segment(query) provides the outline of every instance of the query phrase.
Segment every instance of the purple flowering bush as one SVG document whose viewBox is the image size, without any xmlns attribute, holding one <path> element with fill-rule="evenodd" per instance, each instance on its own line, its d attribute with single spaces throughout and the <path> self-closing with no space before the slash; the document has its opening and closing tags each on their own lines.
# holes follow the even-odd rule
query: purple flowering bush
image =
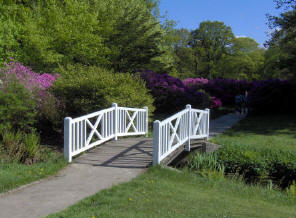
<svg viewBox="0 0 296 218">
<path fill-rule="evenodd" d="M 188 87 L 188 88 L 192 88 L 197 90 L 199 89 L 203 89 L 204 85 L 208 84 L 209 80 L 205 78 L 188 78 L 183 80 L 184 85 Z"/>
<path fill-rule="evenodd" d="M 197 90 L 202 89 L 206 91 L 210 95 L 220 99 L 224 106 L 225 105 L 234 105 L 235 96 L 238 94 L 244 94 L 245 91 L 247 91 L 251 90 L 254 85 L 253 83 L 245 80 L 227 79 L 214 79 L 210 80 L 202 78 L 188 78 L 184 80 L 183 81 L 183 82 L 187 87 L 196 89 Z"/>
<path fill-rule="evenodd" d="M 267 113 L 288 113 L 295 112 L 295 106 L 294 102 L 296 98 L 296 83 L 292 81 L 275 79 L 266 80 L 260 81 L 254 83 L 254 87 L 249 93 L 248 99 L 249 105 L 252 109 L 253 113 L 260 113 L 258 114 Z"/>
<path fill-rule="evenodd" d="M 172 77 L 166 74 L 158 74 L 149 70 L 140 72 L 141 76 L 146 82 L 146 86 L 150 91 L 156 102 L 154 102 L 157 112 L 174 112 L 185 108 L 186 104 L 190 104 L 194 107 L 203 108 L 210 106 L 210 101 L 209 97 L 206 93 L 198 91 L 191 89 L 184 85 L 184 83 L 180 80 Z"/>
</svg>

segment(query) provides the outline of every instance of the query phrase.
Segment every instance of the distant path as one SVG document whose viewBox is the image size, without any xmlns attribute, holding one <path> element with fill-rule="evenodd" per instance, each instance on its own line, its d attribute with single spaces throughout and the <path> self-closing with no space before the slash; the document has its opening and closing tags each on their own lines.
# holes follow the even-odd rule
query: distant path
<svg viewBox="0 0 296 218">
<path fill-rule="evenodd" d="M 210 122 L 210 138 L 216 137 L 218 135 L 222 133 L 226 130 L 230 128 L 235 124 L 241 120 L 246 116 L 244 115 L 239 115 L 235 113 L 232 113 L 225 115 L 211 121 Z"/>
<path fill-rule="evenodd" d="M 98 192 L 103 189 L 110 188 L 112 185 L 129 181 L 145 171 L 145 170 L 152 162 L 152 138 L 137 137 L 139 138 L 121 138 L 117 141 L 110 141 L 74 159 L 74 162 L 65 168 L 55 176 L 40 181 L 8 193 L 0 195 L 0 218 L 39 218 L 62 210 L 82 199 Z M 215 136 L 239 121 L 243 117 L 235 114 L 228 114 L 210 122 L 210 128 L 211 136 Z"/>
</svg>

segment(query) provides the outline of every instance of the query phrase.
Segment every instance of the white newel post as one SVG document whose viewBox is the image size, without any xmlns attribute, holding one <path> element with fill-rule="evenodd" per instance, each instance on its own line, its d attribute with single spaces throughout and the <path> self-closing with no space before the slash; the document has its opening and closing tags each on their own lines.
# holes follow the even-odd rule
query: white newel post
<svg viewBox="0 0 296 218">
<path fill-rule="evenodd" d="M 160 147 L 159 142 L 160 142 L 159 138 L 160 132 L 160 122 L 161 121 L 157 120 L 155 122 L 154 120 L 153 127 L 153 139 L 154 137 L 153 146 L 153 165 L 158 165 L 160 163 L 160 159 L 159 155 L 160 153 Z"/>
<path fill-rule="evenodd" d="M 118 112 L 117 107 L 118 107 L 117 103 L 112 103 L 112 107 L 114 108 L 114 132 L 115 136 L 114 140 L 117 140 L 118 139 L 117 135 L 118 129 Z"/>
<path fill-rule="evenodd" d="M 187 145 L 185 149 L 186 151 L 190 151 L 190 146 L 191 130 L 191 124 L 192 126 L 191 121 L 191 106 L 189 103 L 187 106 L 186 104 L 186 109 L 188 109 L 188 127 L 187 125 L 188 131 L 188 138 Z"/>
<path fill-rule="evenodd" d="M 72 137 L 72 132 L 71 128 L 72 124 L 72 118 L 70 117 L 66 117 L 64 120 L 64 156 L 67 160 L 69 164 L 72 160 L 71 149 L 72 145 L 71 147 L 72 141 L 71 143 Z"/>
<path fill-rule="evenodd" d="M 144 107 L 145 111 L 145 127 L 146 137 L 148 137 L 148 124 L 149 120 L 148 115 L 148 107 L 146 106 Z"/>
<path fill-rule="evenodd" d="M 207 141 L 209 138 L 210 132 L 209 132 L 210 118 L 210 109 L 206 108 L 207 114 Z"/>
</svg>

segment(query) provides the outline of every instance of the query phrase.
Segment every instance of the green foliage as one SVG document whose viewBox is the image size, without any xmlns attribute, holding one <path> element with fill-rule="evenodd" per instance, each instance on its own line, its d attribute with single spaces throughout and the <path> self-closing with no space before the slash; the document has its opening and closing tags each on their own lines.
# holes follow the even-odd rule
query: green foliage
<svg viewBox="0 0 296 218">
<path fill-rule="evenodd" d="M 281 71 L 280 78 L 296 78 L 296 66 L 295 62 L 296 54 L 296 34 L 295 30 L 296 26 L 296 1 L 292 0 L 287 1 L 283 0 L 276 0 L 278 8 L 286 5 L 286 9 L 290 9 L 282 13 L 281 13 L 279 17 L 268 15 L 270 27 L 274 30 L 271 35 L 271 39 L 267 43 L 270 49 L 275 50 L 280 50 L 280 57 L 279 61 L 274 63 L 274 67 L 278 68 Z M 279 55 L 273 54 L 277 57 Z"/>
<path fill-rule="evenodd" d="M 111 66 L 116 72 L 126 72 L 133 71 L 137 69 L 141 69 L 150 64 L 153 58 L 160 57 L 164 52 L 161 46 L 164 35 L 164 32 L 161 28 L 160 24 L 154 18 L 150 12 L 140 1 L 133 0 L 125 1 L 109 1 L 110 2 L 115 2 L 121 5 L 121 9 L 112 12 L 114 16 L 114 25 L 113 30 L 108 37 L 106 43 L 111 52 L 110 58 Z M 160 62 L 156 60 L 153 61 Z"/>
<path fill-rule="evenodd" d="M 191 39 L 191 33 L 186 29 L 176 29 L 174 32 L 175 41 L 173 42 L 174 52 L 174 64 L 177 71 L 179 75 L 178 76 L 182 79 L 188 78 L 191 77 L 195 77 L 195 71 L 196 65 L 195 67 L 196 62 L 196 58 L 194 55 L 193 48 L 189 46 L 188 46 Z"/>
<path fill-rule="evenodd" d="M 155 64 L 165 68 L 169 63 L 165 54 L 164 38 L 165 32 L 159 22 L 158 17 L 153 15 L 158 9 L 158 4 L 154 1 L 130 0 L 123 1 L 117 0 L 108 0 L 104 1 L 96 0 L 92 1 L 84 0 L 80 1 L 76 0 L 61 1 L 57 0 L 41 1 L 4 1 L 0 6 L 0 62 L 8 60 L 9 57 L 14 57 L 16 61 L 20 61 L 24 64 L 30 66 L 36 71 L 51 72 L 60 65 L 74 64 L 93 65 L 104 67 L 113 68 L 117 72 L 124 72 L 131 71 Z"/>
<path fill-rule="evenodd" d="M 223 60 L 219 63 L 218 68 L 219 76 L 225 78 L 231 78 L 251 80 L 261 79 L 261 72 L 263 68 L 264 62 L 264 56 L 265 50 L 259 47 L 259 44 L 253 39 L 246 37 L 241 37 L 239 38 L 234 38 L 232 46 L 229 49 L 229 54 L 223 56 Z"/>
<path fill-rule="evenodd" d="M 31 133 L 27 134 L 25 134 L 23 139 L 24 143 L 25 151 L 27 158 L 28 159 L 32 160 L 36 160 L 36 159 L 41 157 L 39 157 L 40 153 L 40 139 L 39 135 L 35 134 L 37 133 L 33 131 Z"/>
<path fill-rule="evenodd" d="M 214 21 L 214 22 L 209 21 L 205 21 L 200 24 L 198 28 L 192 32 L 192 40 L 190 43 L 194 51 L 194 55 L 197 63 L 195 71 L 198 76 L 209 78 L 213 78 L 217 73 L 216 68 L 217 64 L 221 61 L 222 57 L 227 54 L 227 48 L 231 45 L 234 38 L 234 35 L 230 27 L 226 26 L 223 22 Z"/>
<path fill-rule="evenodd" d="M 296 183 L 294 180 L 293 182 L 286 190 L 287 193 L 291 195 L 296 197 Z"/>
<path fill-rule="evenodd" d="M 231 129 L 211 140 L 215 143 L 223 146 L 217 152 L 219 162 L 225 166 L 225 173 L 240 174 L 245 177 L 248 181 L 253 182 L 268 183 L 270 179 L 277 186 L 284 188 L 290 185 L 296 177 L 296 165 L 295 161 L 296 157 L 296 142 L 295 138 L 296 126 L 296 117 L 291 115 L 273 115 L 257 116 L 249 116 Z"/>
<path fill-rule="evenodd" d="M 19 42 L 22 30 L 23 27 L 21 23 L 24 7 L 16 4 L 11 1 L 1 1 L 0 6 L 0 67 L 6 60 L 7 62 L 11 56 L 16 60 L 19 60 L 23 53 L 21 46 Z"/>
<path fill-rule="evenodd" d="M 148 106 L 150 113 L 152 113 L 154 109 L 153 104 L 153 99 L 145 87 L 145 83 L 141 80 L 139 76 L 133 75 L 126 73 L 115 73 L 96 67 L 89 67 L 79 66 L 69 66 L 60 69 L 61 76 L 54 85 L 53 91 L 57 97 L 61 99 L 64 104 L 67 115 L 72 116 L 79 116 L 110 107 L 113 102 L 116 102 L 119 106 L 136 107 L 141 107 Z"/>
<path fill-rule="evenodd" d="M 88 65 L 93 64 L 102 64 L 106 63 L 105 57 L 108 51 L 108 49 L 104 46 L 102 37 L 99 33 L 100 29 L 98 22 L 98 12 L 93 10 L 90 5 L 90 4 L 85 1 L 78 1 L 74 0 L 63 2 L 55 0 L 51 0 L 49 1 L 38 1 L 32 8 L 31 13 L 26 14 L 23 23 L 24 27 L 23 38 L 23 49 L 25 54 L 22 58 L 22 62 L 27 65 L 38 71 L 51 71 L 56 68 L 59 64 L 80 63 Z"/>
<path fill-rule="evenodd" d="M 36 126 L 37 130 L 43 135 L 41 136 L 46 135 L 54 133 L 55 132 L 53 131 L 60 130 L 63 125 L 64 111 L 64 105 L 61 101 L 54 97 L 55 96 L 50 92 L 48 91 L 50 94 L 45 95 L 42 100 L 42 103 L 38 105 L 37 120 Z"/>
<path fill-rule="evenodd" d="M 175 40 L 172 44 L 174 48 L 174 65 L 178 72 L 178 77 L 183 78 L 181 79 L 192 77 L 219 78 L 234 78 L 239 79 L 254 80 L 262 78 L 261 72 L 263 68 L 265 56 L 264 58 L 265 49 L 259 47 L 259 45 L 255 40 L 248 37 L 243 37 L 235 38 L 230 27 L 226 26 L 223 22 L 214 21 L 216 22 L 206 21 L 201 23 L 199 27 L 190 33 L 187 29 L 178 29 L 174 32 Z"/>
<path fill-rule="evenodd" d="M 3 130 L 1 134 L 2 134 L 2 144 L 1 142 L 2 151 L 0 154 L 2 157 L 2 161 L 9 162 L 18 162 L 22 163 L 31 164 L 39 161 L 42 159 L 41 154 L 41 149 L 39 144 L 40 140 L 40 137 L 33 131 L 30 133 L 23 133 L 19 131 L 15 133 L 15 132 L 7 130 Z"/>
<path fill-rule="evenodd" d="M 24 131 L 29 131 L 33 127 L 36 122 L 36 116 L 37 112 L 36 110 L 37 102 L 33 99 L 32 95 L 24 86 L 20 84 L 16 81 L 12 80 L 0 89 L 0 130 L 7 129 L 19 130 Z"/>
<path fill-rule="evenodd" d="M 219 163 L 224 165 L 226 173 L 243 175 L 246 180 L 250 182 L 265 182 L 269 180 L 273 180 L 275 184 L 282 187 L 286 187 L 291 184 L 296 177 L 296 165 L 295 161 L 296 157 L 295 153 L 274 148 L 258 147 L 258 148 L 251 146 L 234 144 L 222 146 L 218 152 L 217 150 L 218 160 Z"/>
<path fill-rule="evenodd" d="M 205 170 L 214 171 L 218 171 L 224 173 L 224 167 L 218 161 L 217 155 L 214 153 L 206 153 L 202 154 L 202 153 L 197 152 L 187 161 L 186 165 L 190 171 L 201 171 Z"/>
</svg>

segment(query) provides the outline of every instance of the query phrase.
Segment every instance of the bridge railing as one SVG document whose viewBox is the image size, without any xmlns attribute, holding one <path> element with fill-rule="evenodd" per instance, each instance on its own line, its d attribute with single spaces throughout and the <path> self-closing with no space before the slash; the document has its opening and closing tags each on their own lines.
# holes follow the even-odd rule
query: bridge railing
<svg viewBox="0 0 296 218">
<path fill-rule="evenodd" d="M 192 109 L 191 105 L 187 105 L 185 109 L 166 119 L 162 121 L 154 121 L 153 132 L 154 137 L 153 148 L 153 163 L 154 165 L 158 164 L 165 158 L 170 154 L 180 147 L 186 143 L 185 149 L 188 151 L 190 150 L 190 139 L 201 139 L 209 137 L 209 120 L 210 110 L 208 109 L 204 110 Z"/>
<path fill-rule="evenodd" d="M 112 139 L 116 140 L 120 136 L 143 135 L 148 134 L 148 107 L 144 107 L 143 109 L 122 107 L 118 107 L 116 103 L 113 103 L 111 108 L 106 109 L 73 119 L 67 116 L 64 120 L 64 155 L 69 163 L 72 161 L 72 157 L 81 153 L 93 147 Z"/>
</svg>

